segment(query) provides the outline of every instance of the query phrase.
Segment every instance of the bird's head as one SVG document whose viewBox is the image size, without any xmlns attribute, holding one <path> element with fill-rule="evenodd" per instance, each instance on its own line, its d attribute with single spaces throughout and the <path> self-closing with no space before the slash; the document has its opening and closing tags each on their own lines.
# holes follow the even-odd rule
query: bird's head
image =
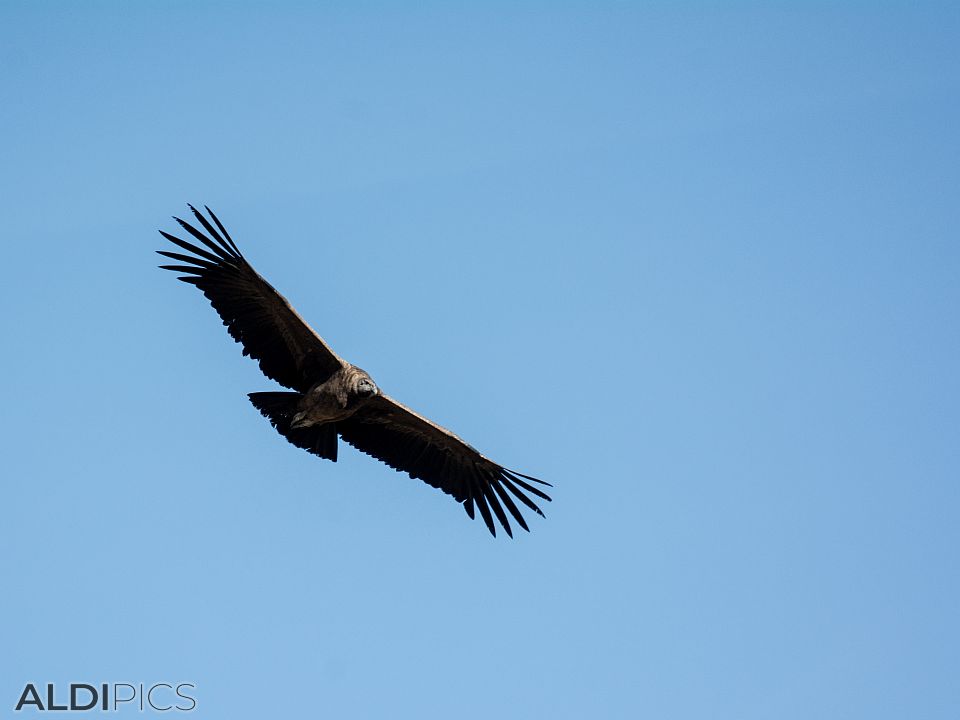
<svg viewBox="0 0 960 720">
<path fill-rule="evenodd" d="M 364 399 L 378 395 L 380 390 L 369 375 L 364 372 L 359 374 L 355 379 L 354 388 L 355 395 Z"/>
</svg>

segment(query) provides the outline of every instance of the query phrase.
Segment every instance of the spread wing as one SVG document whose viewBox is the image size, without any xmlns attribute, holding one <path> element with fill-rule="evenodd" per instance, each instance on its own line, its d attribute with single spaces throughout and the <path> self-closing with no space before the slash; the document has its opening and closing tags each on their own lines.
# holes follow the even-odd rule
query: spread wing
<svg viewBox="0 0 960 720">
<path fill-rule="evenodd" d="M 174 218 L 184 230 L 205 248 L 160 231 L 164 238 L 191 254 L 185 254 L 160 250 L 159 254 L 185 264 L 165 265 L 159 267 L 185 274 L 177 279 L 197 286 L 211 302 L 232 337 L 243 346 L 243 353 L 257 360 L 263 373 L 269 378 L 291 389 L 305 393 L 314 383 L 324 380 L 345 365 L 316 332 L 304 321 L 283 296 L 255 271 L 242 255 L 219 220 L 210 209 L 206 209 L 216 228 L 194 206 L 189 206 L 205 233 L 179 218 Z"/>
<path fill-rule="evenodd" d="M 463 502 L 468 515 L 474 519 L 474 503 L 494 537 L 496 530 L 491 512 L 512 538 L 512 532 L 504 507 L 522 528 L 529 529 L 513 498 L 543 517 L 542 512 L 529 495 L 549 501 L 551 497 L 524 480 L 549 486 L 546 482 L 508 470 L 490 460 L 452 433 L 384 395 L 378 395 L 370 400 L 348 419 L 336 424 L 342 438 L 357 449 L 378 459 L 397 470 L 407 472 L 411 478 L 417 478 L 451 495 L 459 502 Z"/>
</svg>

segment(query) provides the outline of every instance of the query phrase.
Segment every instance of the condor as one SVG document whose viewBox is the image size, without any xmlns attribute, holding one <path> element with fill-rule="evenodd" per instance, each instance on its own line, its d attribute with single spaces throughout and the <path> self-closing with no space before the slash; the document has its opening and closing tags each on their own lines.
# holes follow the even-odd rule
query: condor
<svg viewBox="0 0 960 720">
<path fill-rule="evenodd" d="M 263 374 L 291 391 L 249 393 L 250 401 L 290 443 L 320 457 L 336 462 L 338 437 L 367 454 L 454 497 L 474 519 L 476 507 L 492 535 L 497 536 L 494 518 L 512 538 L 508 513 L 522 529 L 530 531 L 515 501 L 544 516 L 533 498 L 550 501 L 550 497 L 536 486 L 550 483 L 507 469 L 486 457 L 451 432 L 425 418 L 384 394 L 368 373 L 340 358 L 263 277 L 248 263 L 215 214 L 207 207 L 209 219 L 190 205 L 190 209 L 202 230 L 179 218 L 173 218 L 199 245 L 160 230 L 162 236 L 189 254 L 161 250 L 156 252 L 181 264 L 159 266 L 182 274 L 178 279 L 198 287 L 209 300 L 233 338 L 243 346 L 243 353 L 257 360 Z"/>
</svg>

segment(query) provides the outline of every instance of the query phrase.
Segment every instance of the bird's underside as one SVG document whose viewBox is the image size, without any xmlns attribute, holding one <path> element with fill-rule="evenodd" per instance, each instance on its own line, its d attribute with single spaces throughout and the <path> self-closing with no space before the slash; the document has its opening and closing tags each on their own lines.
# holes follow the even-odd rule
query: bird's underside
<svg viewBox="0 0 960 720">
<path fill-rule="evenodd" d="M 251 402 L 289 442 L 320 457 L 336 461 L 338 437 L 367 454 L 454 497 L 473 519 L 477 509 L 492 535 L 496 535 L 495 519 L 512 538 L 510 515 L 525 531 L 529 529 L 515 501 L 543 516 L 534 498 L 550 501 L 550 497 L 534 485 L 550 484 L 497 465 L 452 433 L 385 395 L 366 372 L 341 359 L 266 280 L 246 261 L 215 214 L 207 207 L 208 218 L 189 206 L 202 230 L 180 219 L 174 218 L 199 245 L 160 231 L 165 238 L 189 254 L 163 250 L 157 252 L 179 263 L 160 267 L 183 274 L 178 279 L 197 286 L 211 302 L 232 337 L 243 346 L 243 353 L 257 360 L 262 372 L 291 391 L 250 393 Z"/>
</svg>

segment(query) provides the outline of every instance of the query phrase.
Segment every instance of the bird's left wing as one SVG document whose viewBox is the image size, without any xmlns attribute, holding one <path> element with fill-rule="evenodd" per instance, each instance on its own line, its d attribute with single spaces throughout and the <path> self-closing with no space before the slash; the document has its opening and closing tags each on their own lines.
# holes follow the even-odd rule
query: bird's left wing
<svg viewBox="0 0 960 720">
<path fill-rule="evenodd" d="M 550 502 L 550 497 L 527 481 L 549 486 L 546 482 L 509 470 L 490 460 L 451 432 L 427 419 L 385 395 L 377 395 L 347 419 L 336 424 L 342 438 L 357 449 L 378 459 L 390 466 L 445 492 L 464 504 L 467 514 L 473 519 L 475 503 L 491 534 L 496 535 L 493 514 L 511 538 L 512 532 L 504 507 L 522 528 L 530 530 L 510 494 L 539 515 L 544 515 L 529 494 Z"/>
<path fill-rule="evenodd" d="M 291 389 L 305 392 L 316 382 L 324 380 L 345 365 L 318 334 L 305 322 L 287 300 L 246 261 L 215 214 L 206 208 L 215 226 L 193 207 L 189 207 L 207 234 L 179 218 L 173 218 L 204 248 L 160 230 L 165 238 L 191 255 L 162 250 L 156 252 L 184 264 L 160 266 L 184 274 L 179 279 L 198 287 L 210 301 L 234 339 L 243 345 L 244 353 L 259 361 L 260 368 L 266 376 Z"/>
</svg>

